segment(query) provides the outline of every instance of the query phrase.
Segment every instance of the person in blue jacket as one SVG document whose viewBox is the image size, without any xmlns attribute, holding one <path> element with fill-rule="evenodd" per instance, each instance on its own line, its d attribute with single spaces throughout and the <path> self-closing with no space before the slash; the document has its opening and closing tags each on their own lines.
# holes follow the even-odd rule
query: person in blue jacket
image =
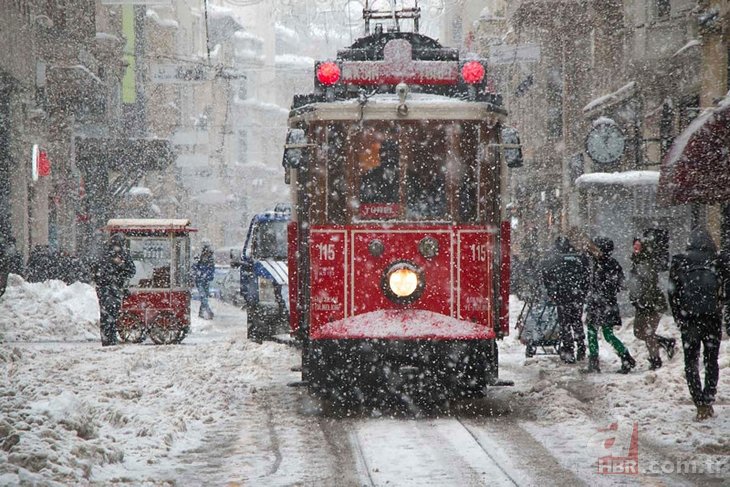
<svg viewBox="0 0 730 487">
<path fill-rule="evenodd" d="M 199 311 L 199 317 L 206 319 L 212 319 L 214 315 L 209 305 L 210 282 L 214 279 L 215 267 L 214 254 L 209 242 L 203 242 L 200 257 L 193 267 L 193 275 L 196 286 L 199 292 L 201 303 Z"/>
</svg>

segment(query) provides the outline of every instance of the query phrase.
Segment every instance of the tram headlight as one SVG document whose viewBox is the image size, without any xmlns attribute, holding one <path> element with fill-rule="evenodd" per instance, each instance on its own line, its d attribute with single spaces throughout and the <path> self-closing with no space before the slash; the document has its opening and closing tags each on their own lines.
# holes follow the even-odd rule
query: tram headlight
<svg viewBox="0 0 730 487">
<path fill-rule="evenodd" d="M 425 286 L 425 282 L 422 270 L 410 262 L 402 261 L 393 264 L 386 269 L 383 276 L 382 288 L 387 297 L 392 301 L 401 304 L 408 304 L 413 302 L 418 299 L 421 295 Z"/>
<path fill-rule="evenodd" d="M 411 269 L 402 268 L 390 273 L 389 278 L 389 285 L 392 292 L 399 297 L 407 297 L 413 294 L 417 288 L 418 284 L 418 275 Z"/>
</svg>

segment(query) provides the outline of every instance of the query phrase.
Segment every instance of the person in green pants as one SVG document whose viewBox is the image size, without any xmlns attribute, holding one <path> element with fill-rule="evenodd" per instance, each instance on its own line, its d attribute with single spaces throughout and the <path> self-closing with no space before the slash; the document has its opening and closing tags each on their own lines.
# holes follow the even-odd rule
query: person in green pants
<svg viewBox="0 0 730 487">
<path fill-rule="evenodd" d="M 626 374 L 637 364 L 625 346 L 613 332 L 613 327 L 622 325 L 617 299 L 617 295 L 623 284 L 624 276 L 621 266 L 611 255 L 614 248 L 613 241 L 605 237 L 597 237 L 592 240 L 596 251 L 593 262 L 586 316 L 589 354 L 588 368 L 583 372 L 594 373 L 600 372 L 598 353 L 598 331 L 601 330 L 606 341 L 610 344 L 621 359 L 621 369 L 617 372 Z"/>
</svg>

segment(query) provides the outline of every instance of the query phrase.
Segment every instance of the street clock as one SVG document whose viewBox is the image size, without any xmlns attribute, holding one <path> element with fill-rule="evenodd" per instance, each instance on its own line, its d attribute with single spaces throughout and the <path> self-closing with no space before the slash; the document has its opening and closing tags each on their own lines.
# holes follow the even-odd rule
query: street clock
<svg viewBox="0 0 730 487">
<path fill-rule="evenodd" d="M 621 157 L 625 149 L 625 137 L 619 126 L 612 120 L 608 119 L 600 120 L 593 123 L 593 126 L 586 137 L 585 143 L 586 151 L 593 161 L 599 164 L 612 164 L 618 161 Z"/>
</svg>

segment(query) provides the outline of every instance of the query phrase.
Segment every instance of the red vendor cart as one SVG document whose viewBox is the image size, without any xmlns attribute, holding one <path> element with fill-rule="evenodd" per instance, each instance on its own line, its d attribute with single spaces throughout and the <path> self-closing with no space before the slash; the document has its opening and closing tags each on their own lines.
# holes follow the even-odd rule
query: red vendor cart
<svg viewBox="0 0 730 487">
<path fill-rule="evenodd" d="M 121 232 L 127 237 L 127 245 L 135 265 L 136 273 L 129 283 L 129 291 L 124 298 L 117 328 L 120 340 L 125 342 L 142 343 L 148 335 L 155 344 L 180 343 L 188 334 L 190 327 L 190 306 L 191 296 L 189 283 L 190 265 L 190 233 L 194 231 L 188 219 L 110 219 L 105 230 L 111 234 Z"/>
</svg>

